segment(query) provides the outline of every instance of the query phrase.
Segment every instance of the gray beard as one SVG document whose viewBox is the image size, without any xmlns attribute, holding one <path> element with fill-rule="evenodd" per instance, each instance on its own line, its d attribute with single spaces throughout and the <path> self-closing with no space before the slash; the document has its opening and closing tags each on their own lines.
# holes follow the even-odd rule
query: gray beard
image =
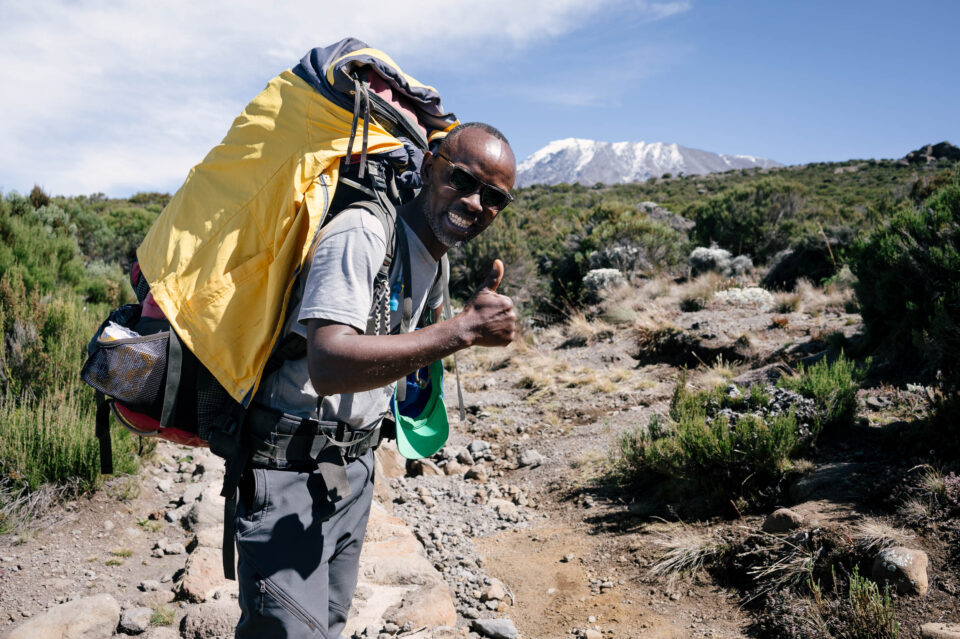
<svg viewBox="0 0 960 639">
<path fill-rule="evenodd" d="M 427 220 L 429 226 L 435 237 L 440 243 L 448 248 L 458 248 L 464 244 L 463 238 L 450 236 L 447 231 L 443 228 L 442 221 L 439 217 L 430 216 L 425 203 L 421 212 Z"/>
</svg>

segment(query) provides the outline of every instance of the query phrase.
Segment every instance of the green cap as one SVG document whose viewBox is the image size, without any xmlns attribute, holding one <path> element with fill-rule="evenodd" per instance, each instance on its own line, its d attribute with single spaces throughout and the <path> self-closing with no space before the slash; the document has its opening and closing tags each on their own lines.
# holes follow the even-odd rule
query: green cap
<svg viewBox="0 0 960 639">
<path fill-rule="evenodd" d="M 412 417 L 400 414 L 395 397 L 393 407 L 394 418 L 396 422 L 396 433 L 398 450 L 407 459 L 419 459 L 433 455 L 446 443 L 449 433 L 449 422 L 442 395 L 443 365 L 441 360 L 429 365 L 430 382 L 429 395 L 426 403 L 418 416 Z"/>
</svg>

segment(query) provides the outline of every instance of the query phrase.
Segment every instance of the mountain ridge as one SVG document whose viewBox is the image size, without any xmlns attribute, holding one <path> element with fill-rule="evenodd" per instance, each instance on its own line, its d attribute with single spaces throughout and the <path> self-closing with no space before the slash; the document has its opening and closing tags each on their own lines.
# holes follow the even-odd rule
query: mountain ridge
<svg viewBox="0 0 960 639">
<path fill-rule="evenodd" d="M 642 181 L 669 173 L 701 174 L 746 168 L 769 168 L 783 166 L 773 160 L 747 155 L 720 154 L 670 143 L 656 142 L 602 142 L 578 138 L 568 138 L 552 141 L 518 164 L 517 187 L 539 184 L 577 183 L 587 185 L 598 183 L 612 184 Z"/>
</svg>

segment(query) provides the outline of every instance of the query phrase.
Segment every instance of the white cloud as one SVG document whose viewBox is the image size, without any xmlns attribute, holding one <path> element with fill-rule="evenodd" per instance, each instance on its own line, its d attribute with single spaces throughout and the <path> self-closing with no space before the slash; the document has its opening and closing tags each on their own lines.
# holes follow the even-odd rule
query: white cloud
<svg viewBox="0 0 960 639">
<path fill-rule="evenodd" d="M 311 46 L 326 45 L 350 33 L 388 52 L 402 63 L 428 68 L 467 63 L 493 63 L 508 54 L 573 31 L 600 11 L 625 7 L 639 20 L 657 20 L 690 8 L 687 2 L 547 0 L 488 0 L 482 4 L 441 0 L 369 0 L 361 4 L 298 1 L 267 4 L 261 0 L 148 2 L 92 0 L 42 1 L 0 4 L 0 82 L 5 94 L 0 121 L 0 189 L 28 190 L 36 180 L 53 193 L 106 192 L 111 195 L 176 184 L 222 135 L 242 106 L 279 70 L 293 65 Z"/>
</svg>

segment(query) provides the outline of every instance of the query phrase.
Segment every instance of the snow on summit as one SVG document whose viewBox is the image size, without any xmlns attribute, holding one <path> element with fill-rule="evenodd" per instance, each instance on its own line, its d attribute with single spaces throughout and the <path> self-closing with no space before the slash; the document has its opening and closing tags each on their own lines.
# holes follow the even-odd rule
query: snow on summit
<svg viewBox="0 0 960 639">
<path fill-rule="evenodd" d="M 576 183 L 591 185 L 599 182 L 608 184 L 641 181 L 668 173 L 701 174 L 753 167 L 767 168 L 781 165 L 777 161 L 746 155 L 726 155 L 666 143 L 626 142 L 611 143 L 575 138 L 554 140 L 529 156 L 518 165 L 517 187 L 538 184 Z"/>
</svg>

